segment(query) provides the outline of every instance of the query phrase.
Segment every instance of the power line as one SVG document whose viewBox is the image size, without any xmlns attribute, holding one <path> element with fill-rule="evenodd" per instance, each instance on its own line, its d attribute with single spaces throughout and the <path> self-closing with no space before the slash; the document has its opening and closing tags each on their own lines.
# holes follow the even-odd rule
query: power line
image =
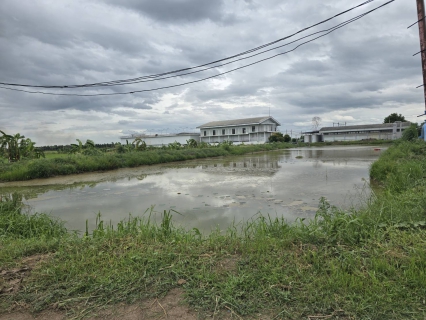
<svg viewBox="0 0 426 320">
<path fill-rule="evenodd" d="M 414 56 L 425 51 L 426 51 L 426 49 L 422 50 L 412 55 Z"/>
<path fill-rule="evenodd" d="M 279 46 L 274 47 L 266 50 L 255 53 L 255 54 L 244 57 L 219 65 L 212 66 L 207 68 L 186 73 L 158 78 L 143 80 L 125 82 L 110 84 L 102 84 L 98 86 L 116 86 L 132 84 L 149 82 L 163 80 L 193 74 L 221 67 L 238 61 L 245 60 L 264 53 L 292 44 L 306 38 L 308 38 L 316 34 L 327 32 L 331 30 L 344 23 L 344 22 L 330 28 L 326 29 L 315 32 Z M 71 87 L 74 88 L 82 88 L 80 87 Z M 52 88 L 50 87 L 42 87 L 45 88 Z M 99 87 L 97 86 L 90 86 L 93 87 Z"/>
<path fill-rule="evenodd" d="M 141 77 L 131 79 L 117 80 L 102 82 L 88 84 L 78 85 L 35 85 L 23 84 L 0 82 L 1 85 L 24 87 L 35 88 L 59 88 L 63 89 L 76 88 L 88 87 L 105 86 L 110 86 L 119 84 L 124 82 L 126 84 L 132 83 L 143 79 L 156 78 L 164 76 L 170 74 L 182 72 L 218 63 L 227 60 L 231 59 L 257 51 L 292 37 L 296 35 L 312 28 L 319 25 L 329 21 L 339 16 L 356 9 L 369 3 L 375 0 L 368 0 L 356 6 L 352 7 L 333 16 L 310 26 L 300 30 L 290 35 L 257 47 L 232 56 L 220 59 L 215 61 L 192 67 L 185 68 L 158 74 L 149 75 Z"/>
<path fill-rule="evenodd" d="M 173 85 L 149 89 L 129 91 L 129 92 L 102 93 L 98 94 L 82 94 L 60 93 L 54 93 L 39 91 L 29 91 L 21 89 L 9 88 L 1 86 L 0 87 L 4 89 L 28 93 L 61 96 L 80 96 L 84 97 L 95 96 L 106 96 L 119 95 L 130 94 L 155 91 L 170 88 L 179 87 L 185 85 L 199 82 L 214 78 L 231 72 L 251 66 L 259 63 L 264 61 L 272 59 L 278 56 L 287 54 L 296 50 L 300 47 L 315 40 L 323 37 L 351 23 L 356 21 L 373 12 L 395 1 L 396 0 L 391 0 L 375 8 L 364 13 L 339 24 L 334 27 L 329 29 L 329 31 L 321 35 L 307 41 L 301 43 L 294 48 L 290 50 L 280 53 L 274 55 L 254 62 L 249 64 L 220 73 L 219 74 L 196 80 Z"/>
<path fill-rule="evenodd" d="M 414 23 L 407 27 L 407 29 L 411 27 L 425 19 L 425 17 L 424 17 L 420 19 Z"/>
</svg>

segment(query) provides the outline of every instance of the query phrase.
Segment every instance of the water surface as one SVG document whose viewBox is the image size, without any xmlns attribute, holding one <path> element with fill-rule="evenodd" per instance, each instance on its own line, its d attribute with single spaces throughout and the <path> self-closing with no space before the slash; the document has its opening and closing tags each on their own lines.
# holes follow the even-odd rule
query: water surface
<svg viewBox="0 0 426 320">
<path fill-rule="evenodd" d="M 346 208 L 362 205 L 362 201 L 367 199 L 370 192 L 368 185 L 370 164 L 379 156 L 381 151 L 375 151 L 373 147 L 340 147 L 304 148 L 257 153 L 241 156 L 195 160 L 169 164 L 146 166 L 133 169 L 123 169 L 102 173 L 94 173 L 0 184 L 0 193 L 18 192 L 23 194 L 25 204 L 32 208 L 32 212 L 46 212 L 65 220 L 67 228 L 81 231 L 85 229 L 85 220 L 89 219 L 89 225 L 93 227 L 97 213 L 101 212 L 103 219 L 115 223 L 127 217 L 130 212 L 133 216 L 142 215 L 153 205 L 156 212 L 172 209 L 180 213 L 172 213 L 176 225 L 182 225 L 187 228 L 197 227 L 201 230 L 210 230 L 215 227 L 226 228 L 234 221 L 238 222 L 249 219 L 259 213 L 285 217 L 288 221 L 294 221 L 297 217 L 310 218 L 314 216 L 321 197 L 326 197 L 331 204 Z"/>
</svg>

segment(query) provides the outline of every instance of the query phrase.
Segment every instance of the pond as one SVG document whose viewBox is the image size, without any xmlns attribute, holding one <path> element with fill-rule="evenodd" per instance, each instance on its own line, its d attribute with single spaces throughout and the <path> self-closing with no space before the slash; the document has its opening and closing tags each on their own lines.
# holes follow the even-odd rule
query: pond
<svg viewBox="0 0 426 320">
<path fill-rule="evenodd" d="M 207 231 L 218 227 L 222 229 L 239 222 L 248 220 L 257 214 L 283 217 L 290 222 L 298 218 L 313 218 L 321 197 L 325 197 L 331 204 L 344 208 L 357 207 L 367 200 L 370 194 L 369 181 L 369 168 L 372 162 L 378 158 L 383 149 L 369 146 L 331 147 L 290 149 L 257 153 L 242 156 L 213 158 L 111 171 L 0 184 L 0 193 L 18 192 L 23 195 L 25 204 L 33 212 L 45 212 L 64 220 L 68 229 L 84 231 L 87 219 L 91 229 L 94 225 L 96 215 L 100 212 L 103 219 L 114 224 L 127 217 L 130 213 L 134 216 L 147 216 L 152 205 L 156 213 L 152 216 L 158 219 L 164 210 L 172 210 L 174 224 Z"/>
</svg>

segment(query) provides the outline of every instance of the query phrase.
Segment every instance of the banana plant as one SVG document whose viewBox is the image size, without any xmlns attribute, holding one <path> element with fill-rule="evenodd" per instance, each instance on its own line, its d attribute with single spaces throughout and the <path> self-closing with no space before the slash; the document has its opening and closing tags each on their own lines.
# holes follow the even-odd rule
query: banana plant
<svg viewBox="0 0 426 320">
<path fill-rule="evenodd" d="M 125 153 L 132 152 L 134 147 L 133 144 L 129 144 L 128 140 L 126 140 L 126 144 L 124 145 L 119 142 L 115 144 L 115 149 L 117 153 Z"/>
<path fill-rule="evenodd" d="M 89 149 L 93 149 L 95 148 L 95 144 L 93 140 L 89 140 L 89 138 L 84 145 L 84 148 Z"/>
<path fill-rule="evenodd" d="M 80 139 L 76 139 L 76 142 L 77 140 L 78 144 L 71 144 L 71 148 L 70 153 L 76 154 L 82 154 L 84 153 L 89 154 L 93 154 L 95 150 L 95 144 L 93 140 L 86 140 L 86 142 L 84 145 Z"/>
<path fill-rule="evenodd" d="M 196 140 L 194 139 L 188 139 L 190 140 L 186 140 L 188 148 L 197 148 L 198 144 Z"/>
<path fill-rule="evenodd" d="M 32 139 L 26 138 L 28 139 L 22 139 L 20 143 L 21 156 L 27 158 L 41 158 L 41 157 L 45 158 L 45 155 L 43 151 L 38 148 L 34 147 L 36 143 L 31 140 Z"/>
<path fill-rule="evenodd" d="M 119 142 L 115 144 L 115 151 L 118 153 L 125 153 L 126 151 L 125 147 Z"/>
<path fill-rule="evenodd" d="M 206 148 L 210 147 L 210 144 L 203 141 L 197 146 L 200 148 Z"/>
<path fill-rule="evenodd" d="M 14 135 L 9 135 L 4 132 L 0 130 L 0 132 L 3 136 L 1 138 L 0 143 L 0 147 L 2 151 L 8 159 L 9 162 L 13 162 L 18 161 L 21 159 L 21 151 L 20 147 L 19 140 L 25 139 L 25 136 L 23 136 L 18 133 Z"/>
<path fill-rule="evenodd" d="M 39 159 L 40 158 L 45 158 L 45 154 L 44 151 L 41 150 L 37 148 L 35 148 L 34 153 L 35 158 Z"/>
<path fill-rule="evenodd" d="M 84 149 L 83 154 L 86 155 L 99 155 L 103 153 L 98 149 L 95 146 L 95 144 L 93 140 L 86 140 L 86 142 L 83 147 Z"/>
<path fill-rule="evenodd" d="M 21 156 L 24 157 L 31 157 L 35 152 L 35 146 L 34 148 L 35 142 L 31 141 L 32 140 L 28 138 L 26 139 L 21 139 L 19 146 L 19 148 L 21 152 Z"/>
<path fill-rule="evenodd" d="M 71 148 L 70 153 L 74 153 L 73 154 L 77 153 L 81 154 L 83 151 L 83 144 L 81 140 L 80 139 L 76 139 L 76 142 L 77 140 L 78 144 L 71 144 Z"/>
<path fill-rule="evenodd" d="M 129 144 L 128 140 L 126 140 L 126 145 L 124 146 L 127 153 L 128 152 L 132 152 L 134 147 L 133 144 Z"/>
<path fill-rule="evenodd" d="M 176 142 L 170 143 L 168 144 L 168 148 L 173 150 L 177 150 L 181 149 L 181 144 L 179 142 L 175 141 Z"/>
<path fill-rule="evenodd" d="M 142 151 L 146 150 L 147 146 L 145 141 L 143 141 L 139 136 L 138 138 L 134 138 L 136 139 L 131 143 L 134 145 L 135 145 L 135 149 L 138 150 Z"/>
</svg>

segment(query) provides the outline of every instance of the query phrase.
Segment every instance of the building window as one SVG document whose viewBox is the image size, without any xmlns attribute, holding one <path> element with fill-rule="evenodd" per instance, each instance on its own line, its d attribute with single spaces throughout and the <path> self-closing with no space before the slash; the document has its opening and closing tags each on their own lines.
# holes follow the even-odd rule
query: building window
<svg viewBox="0 0 426 320">
<path fill-rule="evenodd" d="M 255 126 L 252 126 L 252 132 L 255 132 Z"/>
<path fill-rule="evenodd" d="M 213 136 L 217 135 L 216 134 L 216 130 L 213 130 Z"/>
<path fill-rule="evenodd" d="M 205 132 L 204 130 L 204 136 L 208 135 L 207 134 L 206 130 Z"/>
<path fill-rule="evenodd" d="M 225 135 L 225 129 L 222 129 L 222 135 Z"/>
<path fill-rule="evenodd" d="M 236 133 L 236 129 L 232 129 L 232 134 L 235 134 Z"/>
<path fill-rule="evenodd" d="M 246 132 L 246 128 L 242 128 L 242 133 L 245 134 Z"/>
</svg>

